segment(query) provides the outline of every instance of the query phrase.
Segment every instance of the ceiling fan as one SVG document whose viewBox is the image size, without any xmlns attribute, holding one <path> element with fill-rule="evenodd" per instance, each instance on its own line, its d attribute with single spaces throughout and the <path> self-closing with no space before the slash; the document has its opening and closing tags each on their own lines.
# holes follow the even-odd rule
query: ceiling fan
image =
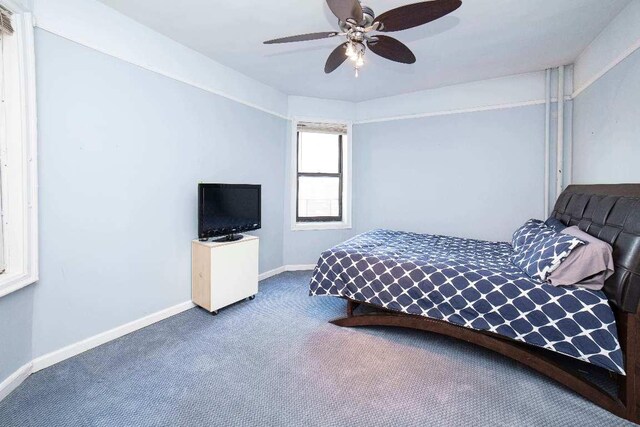
<svg viewBox="0 0 640 427">
<path fill-rule="evenodd" d="M 324 68 L 325 73 L 330 73 L 336 69 L 348 58 L 354 62 L 355 76 L 358 77 L 358 71 L 364 64 L 364 54 L 367 47 L 376 54 L 390 60 L 402 63 L 411 64 L 416 61 L 416 57 L 408 47 L 394 38 L 385 35 L 371 34 L 375 32 L 390 32 L 403 30 L 422 25 L 440 18 L 458 9 L 462 4 L 461 0 L 431 0 L 399 7 L 388 11 L 377 17 L 371 8 L 361 4 L 359 0 L 326 0 L 331 11 L 337 17 L 340 31 L 309 33 L 265 41 L 264 44 L 285 43 L 330 38 L 338 36 L 345 36 L 347 41 L 340 45 L 329 55 Z"/>
</svg>

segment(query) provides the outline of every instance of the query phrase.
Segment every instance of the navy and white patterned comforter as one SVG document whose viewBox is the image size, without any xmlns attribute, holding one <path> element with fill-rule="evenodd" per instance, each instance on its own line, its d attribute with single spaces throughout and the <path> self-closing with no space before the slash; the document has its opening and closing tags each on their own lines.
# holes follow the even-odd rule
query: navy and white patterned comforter
<svg viewBox="0 0 640 427">
<path fill-rule="evenodd" d="M 493 332 L 585 361 L 624 375 L 622 354 L 618 340 L 614 315 L 603 292 L 571 287 L 553 287 L 532 279 L 509 261 L 513 251 L 510 243 L 485 241 L 384 230 L 375 230 L 357 236 L 321 254 L 310 284 L 310 294 L 341 296 L 393 310 L 442 320 L 473 329 Z"/>
</svg>

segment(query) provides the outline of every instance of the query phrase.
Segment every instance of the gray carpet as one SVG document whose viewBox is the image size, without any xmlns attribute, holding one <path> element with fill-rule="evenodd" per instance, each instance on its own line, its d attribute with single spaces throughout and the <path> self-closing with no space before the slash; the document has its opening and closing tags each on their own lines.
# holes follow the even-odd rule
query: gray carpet
<svg viewBox="0 0 640 427">
<path fill-rule="evenodd" d="M 560 386 L 499 355 L 448 338 L 415 331 L 382 328 L 344 329 L 328 324 L 328 320 L 343 315 L 345 302 L 331 297 L 309 297 L 306 290 L 310 272 L 285 273 L 262 282 L 255 301 L 238 303 L 214 316 L 196 308 L 126 336 L 34 374 L 0 404 L 0 426 L 374 426 L 450 426 L 455 425 L 528 426 L 594 426 L 621 425 L 625 422 Z"/>
</svg>

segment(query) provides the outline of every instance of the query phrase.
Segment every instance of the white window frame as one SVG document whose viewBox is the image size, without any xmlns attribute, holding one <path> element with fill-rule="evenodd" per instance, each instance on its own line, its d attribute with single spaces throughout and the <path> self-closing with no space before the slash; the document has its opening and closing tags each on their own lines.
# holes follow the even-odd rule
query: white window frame
<svg viewBox="0 0 640 427">
<path fill-rule="evenodd" d="M 0 276 L 0 297 L 1 297 L 38 281 L 38 214 L 37 155 L 36 89 L 33 18 L 20 4 L 10 0 L 0 0 L 1 5 L 12 12 L 12 25 L 16 39 L 18 62 L 12 72 L 18 74 L 19 84 L 14 90 L 7 91 L 7 98 L 12 97 L 11 105 L 17 105 L 17 108 L 6 111 L 7 116 L 15 126 L 6 126 L 6 132 L 0 132 L 0 150 L 2 161 L 0 165 L 2 177 L 3 240 L 6 269 Z"/>
<path fill-rule="evenodd" d="M 352 229 L 352 172 L 352 123 L 347 121 L 312 118 L 308 117 L 295 117 L 291 121 L 290 162 L 289 161 L 290 180 L 289 192 L 290 204 L 291 231 L 320 230 L 327 230 Z M 298 157 L 297 142 L 298 122 L 308 122 L 338 124 L 346 125 L 347 131 L 346 138 L 343 139 L 342 150 L 342 159 L 343 163 L 342 168 L 343 189 L 342 194 L 342 221 L 324 222 L 297 222 L 296 214 L 297 208 L 297 165 Z"/>
</svg>

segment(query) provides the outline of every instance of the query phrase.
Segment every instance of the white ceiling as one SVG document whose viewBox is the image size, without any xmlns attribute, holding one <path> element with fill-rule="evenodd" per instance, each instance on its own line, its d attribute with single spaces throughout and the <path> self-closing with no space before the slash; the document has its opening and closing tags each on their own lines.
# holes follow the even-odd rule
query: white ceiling
<svg viewBox="0 0 640 427">
<path fill-rule="evenodd" d="M 174 0 L 100 0 L 145 25 L 244 74 L 278 89 L 287 94 L 354 101 L 359 101 L 459 83 L 539 70 L 549 67 L 570 63 L 631 0 L 463 0 L 463 5 L 454 13 L 424 26 L 400 32 L 387 33 L 408 45 L 416 55 L 418 61 L 412 65 L 394 63 L 367 52 L 360 76 L 357 80 L 347 62 L 332 74 L 326 75 L 323 70 L 327 56 L 341 42 L 338 38 L 278 45 L 262 45 L 263 40 L 302 33 L 337 30 L 337 21 L 323 0 Z M 366 2 L 377 14 L 417 0 L 370 0 Z"/>
</svg>

